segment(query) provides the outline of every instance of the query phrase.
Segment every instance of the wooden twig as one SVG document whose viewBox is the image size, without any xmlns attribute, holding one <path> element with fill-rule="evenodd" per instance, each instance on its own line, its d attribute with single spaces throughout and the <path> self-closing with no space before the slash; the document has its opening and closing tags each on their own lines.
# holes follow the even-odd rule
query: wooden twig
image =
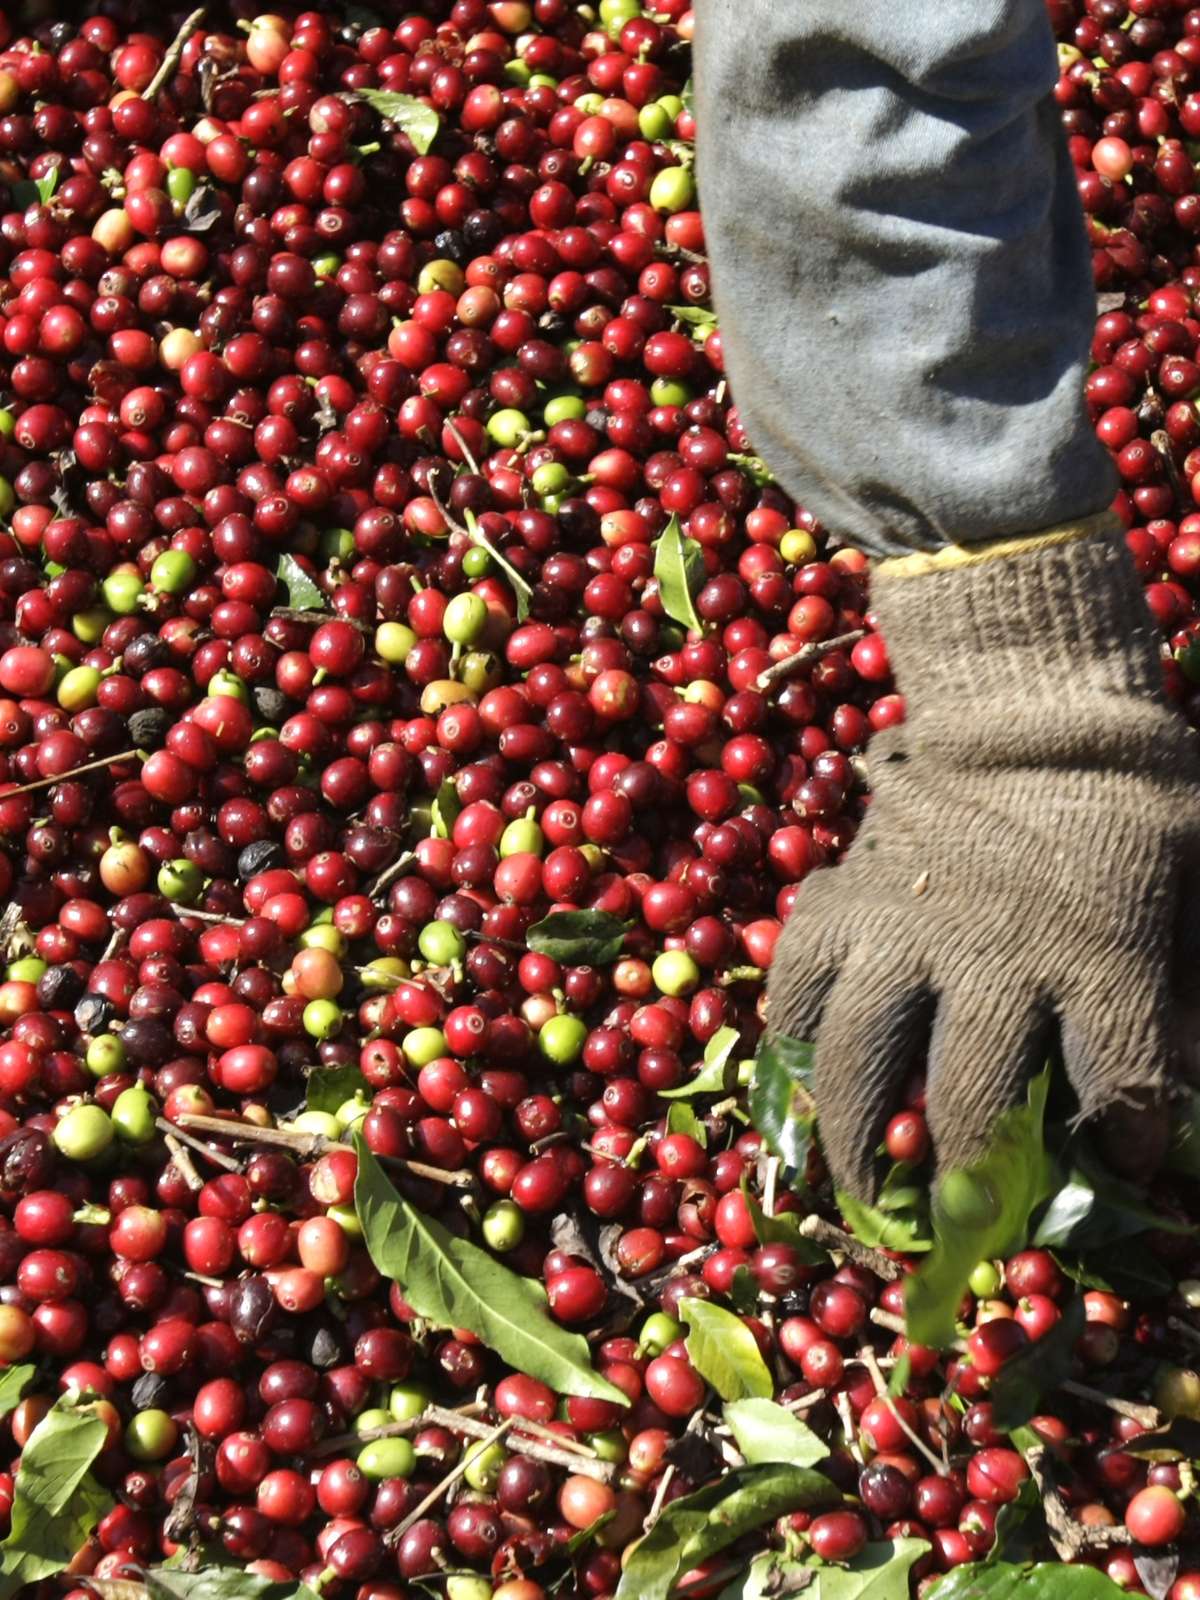
<svg viewBox="0 0 1200 1600">
<path fill-rule="evenodd" d="M 834 1395 L 834 1404 L 845 1435 L 847 1448 L 853 1459 L 860 1468 L 865 1465 L 854 1424 L 849 1395 L 844 1389 Z"/>
<path fill-rule="evenodd" d="M 100 768 L 107 768 L 121 762 L 139 757 L 140 753 L 136 748 L 113 755 L 95 759 L 63 773 L 51 777 L 43 778 L 0 792 L 0 799 L 5 800 L 44 789 Z"/>
<path fill-rule="evenodd" d="M 182 54 L 191 35 L 204 19 L 208 8 L 206 4 L 198 7 L 189 14 L 171 44 L 154 76 L 141 95 L 143 99 L 153 103 L 178 66 Z"/>
<path fill-rule="evenodd" d="M 113 957 L 124 942 L 127 936 L 127 930 L 120 928 L 114 928 L 100 957 L 100 962 L 108 961 Z"/>
<path fill-rule="evenodd" d="M 417 1417 L 371 1429 L 327 1437 L 312 1453 L 323 1455 L 339 1452 L 374 1439 L 409 1435 L 432 1425 L 476 1439 L 485 1439 L 492 1433 L 493 1425 L 479 1420 L 472 1414 L 487 1408 L 480 1402 L 461 1412 L 434 1405 L 427 1406 Z M 524 1419 L 516 1419 L 505 1443 L 508 1449 L 570 1472 L 587 1476 L 606 1483 L 615 1479 L 617 1470 L 614 1464 L 588 1456 L 575 1455 L 560 1443 L 556 1444 L 545 1442 L 527 1431 L 530 1426 Z"/>
<path fill-rule="evenodd" d="M 173 1162 L 191 1191 L 195 1192 L 203 1188 L 203 1181 L 197 1171 L 186 1148 L 175 1132 L 164 1133 L 164 1140 Z"/>
<path fill-rule="evenodd" d="M 374 632 L 371 625 L 358 618 L 343 616 L 331 611 L 286 607 L 274 607 L 270 613 L 271 617 L 311 624 L 317 626 L 332 620 L 346 623 L 365 634 Z"/>
<path fill-rule="evenodd" d="M 385 1543 L 395 1546 L 414 1524 L 418 1522 L 433 1505 L 437 1504 L 464 1475 L 471 1465 L 473 1452 L 469 1449 L 464 1451 L 459 1462 L 385 1537 Z M 489 1431 L 484 1439 L 480 1441 L 480 1451 L 503 1438 L 514 1425 L 516 1418 L 508 1417 Z"/>
<path fill-rule="evenodd" d="M 195 1151 L 213 1164 L 227 1171 L 241 1172 L 241 1163 L 223 1152 L 211 1148 L 201 1140 L 183 1131 L 173 1123 L 162 1117 L 157 1117 L 155 1125 L 165 1135 L 169 1134 L 182 1144 Z"/>
<path fill-rule="evenodd" d="M 168 910 L 179 919 L 193 918 L 199 921 L 236 927 L 241 927 L 246 919 L 237 918 L 221 913 L 211 912 L 176 902 L 168 902 Z"/>
<path fill-rule="evenodd" d="M 1085 1551 L 1132 1544 L 1132 1537 L 1123 1525 L 1107 1526 L 1083 1525 L 1071 1516 L 1065 1502 L 1051 1480 L 1047 1467 L 1048 1451 L 1044 1447 L 1030 1448 L 1024 1457 L 1039 1492 L 1050 1541 L 1058 1555 L 1066 1562 L 1077 1560 Z"/>
<path fill-rule="evenodd" d="M 810 642 L 774 663 L 760 674 L 755 684 L 757 690 L 764 693 L 769 691 L 776 683 L 788 679 L 827 655 L 839 650 L 850 648 L 866 636 L 866 629 L 858 629 L 829 639 Z"/>
<path fill-rule="evenodd" d="M 675 1472 L 674 1463 L 669 1463 L 662 1475 L 656 1489 L 655 1495 L 643 1524 L 643 1532 L 648 1533 L 657 1521 L 662 1509 L 668 1489 Z"/>
<path fill-rule="evenodd" d="M 310 1159 L 335 1151 L 344 1151 L 349 1147 L 343 1142 L 319 1134 L 260 1126 L 242 1121 L 192 1114 L 181 1114 L 178 1120 L 180 1126 L 246 1143 L 267 1145 L 290 1150 L 302 1159 Z M 474 1176 L 468 1169 L 448 1170 L 404 1157 L 379 1157 L 383 1164 L 404 1169 L 415 1176 L 452 1187 L 466 1188 L 474 1185 Z"/>
<path fill-rule="evenodd" d="M 920 1454 L 930 1463 L 939 1476 L 946 1476 L 949 1471 L 948 1464 L 931 1450 L 910 1425 L 900 1411 L 889 1392 L 874 1351 L 868 1344 L 859 1349 L 858 1360 L 866 1367 L 879 1397 L 883 1399 L 897 1424 Z"/>
<path fill-rule="evenodd" d="M 1077 1398 L 1089 1401 L 1137 1422 L 1149 1431 L 1159 1427 L 1163 1419 L 1158 1410 L 1152 1406 L 1122 1399 L 1088 1385 L 1067 1378 L 1057 1385 L 1058 1389 Z"/>
<path fill-rule="evenodd" d="M 373 901 L 378 899 L 386 889 L 414 863 L 417 857 L 411 852 L 404 852 L 369 884 L 366 891 L 367 897 Z"/>
<path fill-rule="evenodd" d="M 837 1251 L 853 1262 L 867 1268 L 886 1281 L 895 1281 L 902 1276 L 902 1268 L 887 1255 L 860 1242 L 847 1232 L 814 1215 L 810 1215 L 799 1224 L 798 1231 L 800 1235 L 831 1251 Z"/>
<path fill-rule="evenodd" d="M 445 426 L 462 451 L 466 463 L 475 476 L 482 476 L 480 466 L 473 452 L 452 418 L 447 418 Z"/>
</svg>

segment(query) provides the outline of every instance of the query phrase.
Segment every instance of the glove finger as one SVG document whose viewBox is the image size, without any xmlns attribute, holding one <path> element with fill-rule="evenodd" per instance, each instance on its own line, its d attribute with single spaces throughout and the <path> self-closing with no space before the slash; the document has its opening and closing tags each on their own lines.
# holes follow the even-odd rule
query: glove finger
<svg viewBox="0 0 1200 1600">
<path fill-rule="evenodd" d="M 1052 1028 L 1049 1007 L 1035 995 L 1010 983 L 993 995 L 965 994 L 955 988 L 940 1000 L 932 1031 L 927 1092 L 927 1114 L 935 1149 L 939 1174 L 974 1163 L 986 1152 L 996 1118 L 1022 1100 L 1029 1079 L 1043 1065 Z"/>
<path fill-rule="evenodd" d="M 1147 968 L 1131 970 L 1127 963 L 1116 967 L 1080 1001 L 1065 1007 L 1060 1024 L 1064 1063 L 1084 1119 L 1096 1119 L 1097 1140 L 1104 1159 L 1122 1175 L 1146 1178 L 1162 1162 L 1168 1138 L 1167 1102 L 1178 1065 L 1173 1049 L 1170 996 L 1165 975 Z M 1097 999 L 1105 995 L 1122 998 L 1118 1010 Z"/>
<path fill-rule="evenodd" d="M 797 1039 L 810 1040 L 816 1031 L 828 993 L 849 948 L 849 917 L 847 912 L 849 869 L 838 867 L 819 870 L 805 883 L 786 922 L 772 958 L 767 987 L 767 1020 L 770 1030 Z"/>
<path fill-rule="evenodd" d="M 814 1088 L 822 1150 L 840 1188 L 869 1201 L 876 1188 L 875 1152 L 903 1085 L 926 1047 L 934 1000 L 924 973 L 900 936 L 888 940 L 885 928 L 877 943 L 850 958 L 833 985 L 818 1032 L 815 1055 Z"/>
</svg>

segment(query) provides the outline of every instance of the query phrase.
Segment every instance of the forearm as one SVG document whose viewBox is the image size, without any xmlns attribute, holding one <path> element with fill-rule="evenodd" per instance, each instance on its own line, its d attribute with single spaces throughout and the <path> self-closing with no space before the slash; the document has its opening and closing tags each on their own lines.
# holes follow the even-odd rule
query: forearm
<svg viewBox="0 0 1200 1600">
<path fill-rule="evenodd" d="M 1111 467 L 1088 423 L 1080 397 L 1095 309 L 1090 260 L 1070 165 L 1049 90 L 1054 78 L 1053 48 L 1043 0 L 944 0 L 918 9 L 902 0 L 864 0 L 835 8 L 809 0 L 699 0 L 696 57 L 700 185 L 728 371 L 752 440 L 786 487 L 831 527 L 879 556 L 1030 532 L 1099 511 L 1116 489 Z"/>
</svg>

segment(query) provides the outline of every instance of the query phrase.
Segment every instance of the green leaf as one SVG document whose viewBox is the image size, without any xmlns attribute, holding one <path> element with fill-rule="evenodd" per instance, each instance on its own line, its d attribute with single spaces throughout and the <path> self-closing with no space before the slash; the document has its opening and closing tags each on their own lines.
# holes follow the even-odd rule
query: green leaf
<svg viewBox="0 0 1200 1600">
<path fill-rule="evenodd" d="M 703 632 L 703 624 L 695 610 L 694 596 L 704 582 L 705 567 L 702 549 L 698 542 L 683 537 L 678 517 L 673 515 L 656 542 L 653 575 L 657 581 L 660 602 L 666 615 L 685 628 L 698 633 Z"/>
<path fill-rule="evenodd" d="M 395 92 L 360 88 L 356 93 L 385 119 L 406 134 L 420 155 L 428 153 L 440 129 L 440 117 L 436 110 L 415 97 Z"/>
<path fill-rule="evenodd" d="M 699 306 L 689 305 L 671 305 L 666 307 L 675 319 L 687 325 L 708 331 L 717 325 L 717 317 L 713 311 Z"/>
<path fill-rule="evenodd" d="M 679 1576 L 755 1530 L 792 1511 L 839 1502 L 840 1494 L 828 1480 L 811 1469 L 785 1465 L 741 1468 L 666 1506 L 649 1532 L 626 1561 L 614 1600 L 666 1600 Z"/>
<path fill-rule="evenodd" d="M 28 1363 L 9 1367 L 0 1372 L 0 1416 L 5 1415 L 13 1409 L 30 1386 L 36 1374 L 36 1366 Z"/>
<path fill-rule="evenodd" d="M 42 177 L 34 181 L 39 199 L 43 205 L 48 205 L 57 190 L 61 174 L 61 165 L 55 165 Z"/>
<path fill-rule="evenodd" d="M 999 1507 L 996 1517 L 995 1541 L 985 1560 L 985 1565 L 991 1566 L 1001 1562 L 1018 1562 L 1031 1559 L 1045 1532 L 1041 1495 L 1037 1485 L 1032 1478 L 1027 1478 L 1021 1485 L 1016 1498 Z"/>
<path fill-rule="evenodd" d="M 1076 1254 L 1053 1251 L 1052 1255 L 1064 1273 L 1083 1287 L 1112 1292 L 1131 1299 L 1161 1298 L 1171 1293 L 1175 1285 L 1175 1277 L 1158 1259 L 1146 1252 L 1099 1252 Z"/>
<path fill-rule="evenodd" d="M 353 1098 L 357 1092 L 367 1090 L 366 1080 L 358 1066 L 353 1063 L 337 1067 L 319 1067 L 310 1072 L 306 1080 L 306 1103 L 308 1109 L 333 1114 L 344 1102 Z"/>
<path fill-rule="evenodd" d="M 19 1589 L 60 1572 L 70 1563 L 97 1523 L 113 1506 L 113 1497 L 92 1478 L 90 1469 L 106 1445 L 108 1425 L 91 1407 L 68 1394 L 60 1398 L 34 1430 L 25 1444 L 15 1481 L 10 1530 L 0 1545 L 0 1596 L 7 1597 Z"/>
<path fill-rule="evenodd" d="M 630 924 L 610 913 L 596 910 L 551 913 L 528 930 L 526 942 L 530 950 L 543 954 L 565 966 L 601 966 L 611 964 L 619 955 Z"/>
<path fill-rule="evenodd" d="M 794 1212 L 784 1212 L 769 1218 L 749 1188 L 748 1179 L 743 1175 L 741 1189 L 757 1240 L 760 1244 L 783 1243 L 795 1249 L 801 1262 L 813 1265 L 825 1262 L 828 1254 L 823 1248 L 799 1232 L 801 1218 Z"/>
<path fill-rule="evenodd" d="M 243 1565 L 210 1566 L 193 1573 L 174 1568 L 161 1567 L 146 1569 L 143 1575 L 151 1600 L 305 1600 L 314 1592 L 303 1584 L 298 1590 L 292 1581 L 274 1580 L 247 1573 Z"/>
<path fill-rule="evenodd" d="M 513 1368 L 540 1380 L 559 1393 L 629 1404 L 623 1393 L 592 1370 L 586 1339 L 557 1325 L 546 1312 L 546 1294 L 541 1285 L 517 1275 L 484 1250 L 451 1234 L 443 1225 L 408 1203 L 394 1188 L 359 1134 L 354 1141 L 358 1164 L 353 1199 L 371 1261 L 382 1274 L 396 1282 L 416 1314 L 437 1327 L 468 1329 Z"/>
<path fill-rule="evenodd" d="M 285 553 L 280 556 L 275 575 L 286 587 L 288 594 L 288 606 L 293 609 L 306 611 L 327 609 L 326 597 L 301 564 L 290 554 Z"/>
<path fill-rule="evenodd" d="M 693 81 L 689 76 L 680 93 L 680 97 L 686 110 L 690 113 L 694 111 L 694 98 Z"/>
<path fill-rule="evenodd" d="M 765 1040 L 756 1057 L 753 1077 L 749 1089 L 748 1108 L 753 1122 L 771 1152 L 782 1160 L 787 1180 L 793 1185 L 802 1180 L 813 1140 L 815 1109 L 810 1087 L 814 1046 L 776 1033 Z"/>
<path fill-rule="evenodd" d="M 955 1568 L 930 1590 L 926 1600 L 1125 1600 L 1128 1592 L 1093 1567 L 1055 1563 L 1015 1564 L 1003 1563 L 971 1563 Z"/>
<path fill-rule="evenodd" d="M 468 508 L 464 513 L 464 522 L 472 542 L 484 549 L 505 575 L 514 593 L 518 621 L 523 622 L 528 618 L 533 592 L 532 588 L 524 576 L 499 548 L 490 541 L 480 528 L 473 512 Z"/>
<path fill-rule="evenodd" d="M 709 1301 L 696 1298 L 685 1298 L 680 1301 L 680 1315 L 687 1326 L 686 1349 L 691 1363 L 724 1401 L 754 1398 L 769 1398 L 774 1391 L 774 1383 L 753 1335 L 738 1315 Z"/>
<path fill-rule="evenodd" d="M 739 1030 L 726 1025 L 710 1038 L 704 1050 L 703 1066 L 696 1076 L 676 1088 L 659 1092 L 662 1099 L 679 1099 L 706 1093 L 723 1093 L 732 1086 L 729 1071 L 731 1060 L 740 1040 Z"/>
<path fill-rule="evenodd" d="M 1125 1239 L 1152 1230 L 1182 1233 L 1195 1231 L 1173 1219 L 1161 1216 L 1148 1206 L 1141 1190 L 1109 1173 L 1083 1140 L 1075 1140 L 1072 1151 L 1073 1163 L 1068 1180 L 1055 1194 L 1040 1221 L 1033 1242 L 1039 1247 L 1103 1248 Z"/>
<path fill-rule="evenodd" d="M 1179 1116 L 1176 1122 L 1173 1140 L 1166 1162 L 1167 1170 L 1200 1180 L 1200 1091 L 1193 1090 L 1188 1097 L 1186 1113 Z M 1200 673 L 1200 641 L 1193 640 L 1184 654 L 1195 660 L 1197 673 Z M 1200 682 L 1200 675 L 1194 680 Z"/>
<path fill-rule="evenodd" d="M 732 1431 L 736 1445 L 748 1464 L 787 1463 L 803 1467 L 812 1466 L 829 1455 L 828 1447 L 800 1418 L 783 1406 L 767 1398 L 749 1398 L 731 1402 L 724 1407 L 724 1420 Z"/>
<path fill-rule="evenodd" d="M 1004 1113 L 997 1121 L 988 1153 L 965 1174 L 951 1174 L 940 1186 L 933 1205 L 934 1248 L 907 1283 L 905 1299 L 908 1335 L 913 1342 L 943 1348 L 954 1340 L 956 1313 L 971 1272 L 981 1260 L 1005 1257 L 1025 1244 L 1030 1214 L 1048 1195 L 1052 1169 L 1043 1144 L 1043 1123 L 1049 1080 L 1049 1067 L 1030 1083 L 1027 1104 Z"/>
<path fill-rule="evenodd" d="M 735 1310 L 743 1314 L 754 1314 L 758 1309 L 760 1294 L 758 1283 L 749 1267 L 743 1264 L 735 1268 L 729 1292 L 729 1297 Z"/>
<path fill-rule="evenodd" d="M 677 1101 L 669 1107 L 666 1124 L 667 1134 L 685 1133 L 703 1147 L 707 1147 L 707 1129 L 701 1120 L 685 1101 Z"/>
<path fill-rule="evenodd" d="M 430 814 L 433 837 L 446 839 L 450 837 L 455 822 L 462 809 L 458 796 L 456 787 L 452 779 L 446 778 L 442 782 L 432 803 Z"/>
<path fill-rule="evenodd" d="M 813 1573 L 813 1582 L 802 1591 L 807 1600 L 908 1600 L 910 1589 L 910 1569 L 931 1547 L 922 1539 L 901 1539 L 896 1541 L 868 1545 L 846 1567 L 828 1566 L 817 1568 L 782 1562 L 780 1569 L 786 1585 L 786 1573 L 798 1571 Z M 764 1589 L 763 1598 L 779 1593 L 786 1594 L 786 1587 Z"/>
<path fill-rule="evenodd" d="M 1008 1433 L 1024 1424 L 1037 1413 L 1042 1396 L 1050 1393 L 1071 1373 L 1075 1346 L 1084 1329 L 1085 1319 L 1083 1297 L 1079 1295 L 1066 1306 L 1060 1319 L 1041 1339 L 1031 1342 L 1007 1361 L 992 1382 L 990 1394 L 993 1408 L 993 1424 L 1000 1433 Z"/>
<path fill-rule="evenodd" d="M 876 1205 L 872 1206 L 845 1192 L 837 1191 L 836 1201 L 843 1217 L 856 1237 L 867 1246 L 911 1253 L 925 1252 L 933 1248 L 924 1190 L 911 1183 L 912 1167 L 903 1163 L 895 1163 L 881 1188 Z"/>
<path fill-rule="evenodd" d="M 752 454 L 730 453 L 729 460 L 735 465 L 741 468 L 758 488 L 775 483 L 776 479 L 771 469 L 761 457 Z"/>
</svg>

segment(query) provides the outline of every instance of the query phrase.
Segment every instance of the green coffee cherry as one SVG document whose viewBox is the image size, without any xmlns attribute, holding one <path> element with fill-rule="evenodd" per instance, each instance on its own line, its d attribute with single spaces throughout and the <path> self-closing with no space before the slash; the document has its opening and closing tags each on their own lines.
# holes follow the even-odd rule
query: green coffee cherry
<svg viewBox="0 0 1200 1600">
<path fill-rule="evenodd" d="M 531 818 L 517 818 L 507 824 L 501 836 L 497 851 L 502 858 L 518 853 L 541 854 L 545 841 L 543 832 L 538 823 Z"/>
<path fill-rule="evenodd" d="M 651 385 L 651 399 L 656 407 L 684 406 L 693 398 L 692 389 L 687 385 L 677 380 L 662 378 L 656 378 Z"/>
<path fill-rule="evenodd" d="M 662 1354 L 665 1349 L 683 1335 L 683 1329 L 680 1323 L 665 1313 L 655 1312 L 648 1316 L 640 1331 L 639 1340 L 639 1350 L 653 1358 Z"/>
<path fill-rule="evenodd" d="M 195 863 L 185 858 L 177 858 L 160 866 L 156 879 L 158 890 L 166 899 L 174 903 L 191 904 L 198 898 L 204 887 L 204 874 Z"/>
<path fill-rule="evenodd" d="M 430 1402 L 430 1391 L 421 1385 L 409 1382 L 393 1385 L 390 1392 L 388 1409 L 390 1417 L 397 1422 L 410 1421 L 421 1415 Z"/>
<path fill-rule="evenodd" d="M 514 408 L 503 408 L 492 415 L 486 425 L 486 430 L 490 438 L 502 449 L 515 448 L 530 431 L 530 422 L 524 413 Z"/>
<path fill-rule="evenodd" d="M 999 1263 L 984 1259 L 972 1271 L 968 1281 L 971 1292 L 979 1298 L 989 1299 L 998 1295 L 1003 1284 L 1003 1274 Z"/>
<path fill-rule="evenodd" d="M 150 1142 L 155 1137 L 155 1119 L 158 1109 L 155 1100 L 143 1086 L 138 1084 L 122 1092 L 115 1101 L 110 1114 L 112 1125 L 119 1137 L 129 1144 L 140 1145 Z"/>
<path fill-rule="evenodd" d="M 583 419 L 587 413 L 587 405 L 582 396 L 573 394 L 564 394 L 553 397 L 544 404 L 543 417 L 547 429 L 563 421 Z"/>
<path fill-rule="evenodd" d="M 85 1061 L 88 1071 L 97 1077 L 103 1077 L 123 1070 L 126 1063 L 126 1053 L 121 1039 L 115 1034 L 107 1033 L 92 1038 L 87 1046 Z"/>
<path fill-rule="evenodd" d="M 418 641 L 418 637 L 412 628 L 393 620 L 379 624 L 375 636 L 375 650 L 382 660 L 391 664 L 402 664 Z"/>
<path fill-rule="evenodd" d="M 642 137 L 654 141 L 662 140 L 671 136 L 675 120 L 660 103 L 652 102 L 643 106 L 638 113 L 638 126 Z"/>
<path fill-rule="evenodd" d="M 333 1139 L 339 1139 L 342 1131 L 335 1114 L 314 1110 L 305 1110 L 291 1120 L 288 1126 L 289 1130 L 315 1134 Z"/>
<path fill-rule="evenodd" d="M 701 979 L 701 970 L 692 956 L 682 949 L 662 952 L 653 962 L 651 972 L 654 983 L 661 993 L 675 997 L 691 993 L 698 987 Z"/>
<path fill-rule="evenodd" d="M 125 1426 L 122 1441 L 126 1450 L 135 1460 L 150 1461 L 164 1460 L 173 1452 L 179 1436 L 178 1426 L 166 1411 L 153 1408 L 136 1413 Z"/>
<path fill-rule="evenodd" d="M 571 474 L 564 464 L 556 462 L 547 462 L 535 469 L 530 479 L 530 483 L 534 493 L 541 497 L 545 497 L 563 494 L 572 482 Z"/>
<path fill-rule="evenodd" d="M 173 595 L 182 594 L 193 582 L 197 573 L 197 565 L 193 557 L 184 550 L 168 549 L 155 558 L 150 571 L 151 586 L 156 590 Z"/>
<path fill-rule="evenodd" d="M 53 1141 L 60 1152 L 71 1161 L 84 1161 L 93 1159 L 109 1148 L 114 1136 L 113 1124 L 107 1113 L 97 1105 L 81 1103 L 73 1107 L 57 1122 L 52 1135 Z"/>
<path fill-rule="evenodd" d="M 456 644 L 471 644 L 477 639 L 487 624 L 489 614 L 486 602 L 472 591 L 455 595 L 447 605 L 443 619 L 443 631 L 447 639 Z"/>
<path fill-rule="evenodd" d="M 38 956 L 26 956 L 17 959 L 8 965 L 5 976 L 7 980 L 33 983 L 37 983 L 48 969 L 49 964 Z"/>
<path fill-rule="evenodd" d="M 166 179 L 166 191 L 170 199 L 178 205 L 184 205 L 194 192 L 196 187 L 196 174 L 188 167 L 175 167 L 168 171 Z"/>
<path fill-rule="evenodd" d="M 492 1584 L 485 1577 L 471 1574 L 451 1574 L 445 1581 L 446 1600 L 491 1600 L 494 1592 Z"/>
<path fill-rule="evenodd" d="M 341 258 L 338 254 L 331 252 L 326 252 L 314 258 L 312 263 L 315 276 L 319 279 L 325 279 L 335 276 L 341 265 Z"/>
<path fill-rule="evenodd" d="M 501 1199 L 492 1204 L 482 1218 L 481 1229 L 484 1239 L 490 1248 L 501 1254 L 517 1247 L 522 1241 L 525 1231 L 524 1215 L 519 1206 L 509 1199 Z"/>
<path fill-rule="evenodd" d="M 500 1472 L 510 1453 L 498 1443 L 483 1445 L 478 1443 L 468 1449 L 464 1476 L 470 1487 L 482 1493 L 492 1493 L 498 1481 Z"/>
<path fill-rule="evenodd" d="M 492 559 L 488 551 L 480 545 L 473 545 L 462 556 L 462 567 L 465 576 L 472 580 L 476 580 L 485 577 L 492 571 L 493 565 Z"/>
<path fill-rule="evenodd" d="M 356 1463 L 363 1475 L 375 1482 L 390 1478 L 408 1478 L 415 1470 L 417 1459 L 412 1444 L 404 1437 L 394 1437 L 373 1440 L 366 1444 L 356 1458 Z"/>
<path fill-rule="evenodd" d="M 249 702 L 249 689 L 241 677 L 223 668 L 213 674 L 206 687 L 206 696 L 211 697 L 226 697 L 236 699 L 245 703 Z"/>
<path fill-rule="evenodd" d="M 418 936 L 418 949 L 425 960 L 437 966 L 447 966 L 453 962 L 462 960 L 466 952 L 466 942 L 459 930 L 446 921 L 436 920 L 425 925 Z"/>
<path fill-rule="evenodd" d="M 98 668 L 80 665 L 70 668 L 63 676 L 57 686 L 56 695 L 59 705 L 69 712 L 74 713 L 96 704 L 96 693 L 102 680 L 102 674 Z"/>
<path fill-rule="evenodd" d="M 414 1029 L 405 1035 L 402 1041 L 402 1050 L 407 1060 L 413 1065 L 419 1068 L 446 1054 L 447 1048 L 445 1037 L 439 1028 L 427 1026 Z"/>
<path fill-rule="evenodd" d="M 134 572 L 115 572 L 106 577 L 101 584 L 102 595 L 106 605 L 117 615 L 132 615 L 137 611 L 139 599 L 144 592 L 144 586 L 140 576 Z"/>
<path fill-rule="evenodd" d="M 569 1014 L 561 1014 L 548 1019 L 539 1032 L 537 1037 L 539 1052 L 548 1059 L 560 1065 L 569 1065 L 579 1057 L 587 1037 L 587 1027 L 580 1017 Z"/>
<path fill-rule="evenodd" d="M 343 1022 L 343 1014 L 341 1008 L 331 999 L 315 999 L 307 1002 L 302 1015 L 302 1020 L 305 1031 L 312 1037 L 320 1040 L 334 1037 L 341 1029 Z"/>
<path fill-rule="evenodd" d="M 663 168 L 652 181 L 649 193 L 649 202 L 656 211 L 668 214 L 673 214 L 693 207 L 696 199 L 696 188 L 694 179 L 689 169 L 681 166 Z"/>
</svg>

